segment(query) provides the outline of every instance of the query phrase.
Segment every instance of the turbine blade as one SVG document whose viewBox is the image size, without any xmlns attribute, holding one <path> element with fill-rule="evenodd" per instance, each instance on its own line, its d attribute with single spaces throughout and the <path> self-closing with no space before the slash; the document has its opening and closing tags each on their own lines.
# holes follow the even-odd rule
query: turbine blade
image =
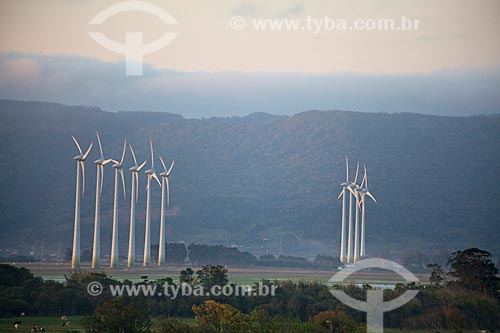
<svg viewBox="0 0 500 333">
<path fill-rule="evenodd" d="M 104 160 L 102 163 L 102 165 L 105 165 L 111 162 L 115 162 L 118 163 L 118 162 L 112 159 L 106 159 L 108 160 Z"/>
<path fill-rule="evenodd" d="M 357 192 L 350 187 L 347 187 L 347 188 L 351 193 L 351 194 L 357 198 L 357 194 L 358 196 Z"/>
<path fill-rule="evenodd" d="M 146 159 L 137 169 L 138 172 L 146 165 L 147 161 Z"/>
<path fill-rule="evenodd" d="M 85 189 L 85 173 L 84 162 L 82 161 L 78 162 L 80 163 L 82 171 L 82 198 L 84 197 Z"/>
<path fill-rule="evenodd" d="M 343 194 L 344 196 L 345 189 L 345 187 L 339 194 L 337 198 L 338 201 L 342 196 Z"/>
<path fill-rule="evenodd" d="M 350 181 L 349 180 L 349 173 L 348 158 L 346 154 L 345 158 L 346 164 L 346 182 Z"/>
<path fill-rule="evenodd" d="M 159 157 L 162 164 L 165 172 L 167 171 L 167 169 L 164 161 L 161 155 L 160 157 Z"/>
<path fill-rule="evenodd" d="M 137 166 L 137 160 L 133 149 L 131 145 L 129 143 L 129 147 L 131 151 L 134 161 L 134 166 Z"/>
<path fill-rule="evenodd" d="M 367 172 L 366 164 L 365 166 L 365 179 L 366 177 L 365 184 L 365 188 L 368 188 Z"/>
<path fill-rule="evenodd" d="M 124 176 L 123 169 L 118 169 L 119 173 L 121 174 L 122 184 L 123 186 L 124 200 L 126 200 L 126 192 L 125 181 Z"/>
<path fill-rule="evenodd" d="M 135 197 L 136 195 L 136 202 L 138 202 L 138 196 L 139 190 L 138 192 L 139 183 L 138 172 L 133 173 L 135 174 L 135 177 L 136 187 L 135 191 L 136 189 Z"/>
<path fill-rule="evenodd" d="M 167 177 L 169 176 L 173 168 L 175 161 L 176 160 L 173 160 L 168 171 L 167 172 Z"/>
<path fill-rule="evenodd" d="M 152 168 L 154 171 L 154 154 L 152 140 L 150 137 L 150 142 L 151 158 L 151 162 Z"/>
<path fill-rule="evenodd" d="M 101 142 L 100 137 L 98 131 L 96 131 L 96 133 L 98 140 L 100 150 L 101 158 L 102 159 L 104 159 L 103 151 Z"/>
<path fill-rule="evenodd" d="M 355 177 L 354 182 L 355 184 L 357 181 L 359 171 L 359 167 L 360 163 L 358 161 L 357 165 Z"/>
<path fill-rule="evenodd" d="M 157 175 L 155 174 L 157 173 L 153 173 L 152 176 L 157 182 L 160 187 L 161 187 L 161 183 Z"/>
<path fill-rule="evenodd" d="M 167 195 L 167 206 L 169 209 L 170 205 L 170 198 L 169 183 L 168 177 L 165 177 L 166 181 Z"/>
<path fill-rule="evenodd" d="M 152 176 L 149 174 L 148 173 L 147 185 L 145 189 L 146 189 L 146 192 L 149 188 Z"/>
<path fill-rule="evenodd" d="M 93 147 L 93 142 L 91 142 L 91 144 L 89 146 L 88 150 L 87 150 L 82 158 L 82 160 L 85 160 L 87 158 Z"/>
<path fill-rule="evenodd" d="M 126 139 L 125 137 L 123 151 L 120 163 L 121 164 L 123 163 L 126 151 Z"/>
<path fill-rule="evenodd" d="M 103 184 L 104 174 L 104 167 L 103 165 L 99 165 L 100 172 L 101 174 L 99 194 L 102 195 Z"/>
<path fill-rule="evenodd" d="M 77 147 L 81 155 L 82 154 L 83 154 L 82 150 L 79 144 L 76 139 L 72 134 L 71 136 Z"/>
<path fill-rule="evenodd" d="M 366 196 L 367 194 L 376 204 L 377 202 L 377 201 L 374 197 L 370 192 L 366 192 Z"/>
</svg>

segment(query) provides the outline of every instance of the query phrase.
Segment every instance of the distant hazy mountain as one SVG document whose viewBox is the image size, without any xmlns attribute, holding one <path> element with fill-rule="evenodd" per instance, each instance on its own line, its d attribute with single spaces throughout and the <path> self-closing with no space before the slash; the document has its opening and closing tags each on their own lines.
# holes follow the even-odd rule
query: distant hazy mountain
<svg viewBox="0 0 500 333">
<path fill-rule="evenodd" d="M 3 100 L 0 104 L 0 248 L 35 251 L 56 251 L 71 246 L 73 228 L 75 163 L 72 158 L 78 153 L 69 135 L 74 134 L 85 148 L 92 140 L 96 145 L 95 130 L 100 132 L 106 156 L 119 159 L 124 137 L 133 145 L 140 161 L 149 158 L 148 139 L 153 138 L 157 155 L 176 162 L 171 178 L 172 202 L 167 231 L 169 241 L 216 243 L 246 247 L 257 254 L 269 251 L 277 253 L 281 239 L 283 253 L 309 255 L 320 253 L 338 255 L 341 203 L 336 199 L 345 176 L 344 155 L 350 155 L 352 178 L 356 160 L 367 164 L 370 189 L 380 203 L 367 207 L 367 250 L 369 254 L 420 251 L 477 246 L 500 254 L 500 116 L 442 117 L 413 114 L 376 114 L 336 111 L 308 111 L 289 117 L 257 113 L 241 118 L 212 118 L 204 120 L 190 120 L 174 114 L 143 112 L 106 112 L 96 108 L 37 102 L 23 102 Z M 95 146 L 86 164 L 86 190 L 82 208 L 82 250 L 91 248 L 94 209 L 95 169 L 93 163 L 99 151 Z M 113 171 L 110 166 L 105 173 L 102 214 L 102 238 L 103 256 L 109 252 L 111 241 Z M 140 199 L 138 205 L 138 251 L 142 252 L 146 179 L 144 174 L 140 180 Z M 120 248 L 125 249 L 128 232 L 129 193 L 126 201 L 120 201 Z M 153 201 L 154 210 L 153 243 L 158 242 L 159 188 L 155 186 Z M 132 157 L 128 151 L 125 165 L 131 165 Z M 130 192 L 130 174 L 126 171 L 127 188 Z M 161 166 L 158 159 L 155 164 L 158 171 Z"/>
</svg>

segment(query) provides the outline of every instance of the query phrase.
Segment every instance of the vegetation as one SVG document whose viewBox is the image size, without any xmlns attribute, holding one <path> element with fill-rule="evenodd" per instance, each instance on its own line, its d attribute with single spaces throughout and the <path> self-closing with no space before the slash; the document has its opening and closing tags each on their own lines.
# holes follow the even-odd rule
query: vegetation
<svg viewBox="0 0 500 333">
<path fill-rule="evenodd" d="M 151 328 L 151 321 L 148 315 L 133 305 L 124 303 L 122 299 L 115 299 L 113 300 L 108 300 L 98 305 L 93 315 L 83 318 L 82 323 L 86 331 L 92 333 L 104 332 L 143 333 L 149 333 Z"/>
<path fill-rule="evenodd" d="M 134 285 L 130 281 L 118 282 L 101 273 L 79 273 L 69 276 L 65 284 L 42 280 L 33 276 L 28 270 L 7 265 L 0 265 L 0 316 L 18 316 L 22 311 L 28 315 L 87 315 L 81 323 L 88 332 L 116 332 L 127 326 L 125 332 L 245 332 L 263 333 L 285 332 L 363 332 L 364 314 L 346 307 L 331 295 L 327 286 L 318 282 L 262 281 L 265 286 L 277 285 L 275 296 L 185 296 L 172 299 L 163 295 L 111 297 L 108 285 Z M 483 250 L 472 248 L 452 253 L 449 259 L 449 268 L 445 269 L 436 264 L 430 265 L 434 277 L 432 285 L 399 284 L 392 290 L 386 290 L 383 295 L 387 299 L 394 299 L 409 289 L 420 289 L 418 296 L 404 306 L 385 315 L 385 327 L 409 331 L 420 329 L 435 331 L 448 330 L 459 332 L 469 329 L 482 330 L 500 329 L 500 283 L 496 276 L 497 270 L 491 259 L 491 254 Z M 188 267 L 180 273 L 179 280 L 193 286 L 227 285 L 227 269 L 220 265 L 208 265 L 196 272 Z M 371 286 L 358 287 L 352 286 L 333 286 L 359 299 L 366 297 L 366 292 Z M 104 287 L 104 292 L 98 297 L 89 296 L 86 289 L 90 281 L 99 281 Z M 176 286 L 171 278 L 154 281 L 142 281 L 134 286 L 156 286 L 160 289 L 164 284 Z M 150 317 L 161 317 L 153 326 Z M 178 318 L 191 318 L 195 321 L 186 322 Z"/>
</svg>

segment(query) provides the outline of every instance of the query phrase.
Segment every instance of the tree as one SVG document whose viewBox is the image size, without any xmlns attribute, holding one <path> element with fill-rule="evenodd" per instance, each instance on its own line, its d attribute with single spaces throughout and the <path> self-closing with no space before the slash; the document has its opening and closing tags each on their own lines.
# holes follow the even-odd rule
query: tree
<svg viewBox="0 0 500 333">
<path fill-rule="evenodd" d="M 0 264 L 0 286 L 4 287 L 17 286 L 22 285 L 24 281 L 31 280 L 35 279 L 34 275 L 27 269 L 23 267 L 19 268 L 11 265 L 4 264 Z"/>
<path fill-rule="evenodd" d="M 154 333 L 188 333 L 192 332 L 192 328 L 187 324 L 186 324 L 175 318 L 170 318 L 161 317 L 156 320 L 156 326 L 154 330 Z"/>
<path fill-rule="evenodd" d="M 228 283 L 227 270 L 224 266 L 220 265 L 207 265 L 202 267 L 202 269 L 196 272 L 198 281 L 200 284 L 206 288 L 210 288 L 216 285 L 220 286 L 224 286 Z"/>
<path fill-rule="evenodd" d="M 82 319 L 82 323 L 86 332 L 92 333 L 96 332 L 101 333 L 147 333 L 151 332 L 151 321 L 146 313 L 140 310 L 133 305 L 126 304 L 120 299 L 115 299 L 106 301 L 98 305 L 93 315 Z"/>
<path fill-rule="evenodd" d="M 72 249 L 70 248 L 66 248 L 64 252 L 64 261 L 68 262 L 72 261 Z"/>
<path fill-rule="evenodd" d="M 200 326 L 203 332 L 245 332 L 249 331 L 251 326 L 249 317 L 241 312 L 237 309 L 228 304 L 223 304 L 212 300 L 208 300 L 199 306 L 193 305 L 192 309 L 195 314 L 195 320 Z"/>
<path fill-rule="evenodd" d="M 431 264 L 428 264 L 427 267 L 428 268 L 432 270 L 429 280 L 431 284 L 439 285 L 440 284 L 445 280 L 445 273 L 443 269 L 439 264 L 435 263 Z"/>
<path fill-rule="evenodd" d="M 323 311 L 319 313 L 312 318 L 312 321 L 323 327 L 327 332 L 344 333 L 350 333 L 355 332 L 358 326 L 354 319 L 344 312 L 336 310 L 337 311 Z"/>
<path fill-rule="evenodd" d="M 193 270 L 192 269 L 188 267 L 186 270 L 182 270 L 180 273 L 179 278 L 180 283 L 186 283 L 190 285 L 192 285 L 193 284 L 195 279 L 194 274 L 195 274 Z"/>
<path fill-rule="evenodd" d="M 450 268 L 448 275 L 457 279 L 458 283 L 465 288 L 498 295 L 499 279 L 496 275 L 499 271 L 491 260 L 492 256 L 490 252 L 475 248 L 470 248 L 465 250 L 453 252 L 448 261 Z"/>
<path fill-rule="evenodd" d="M 174 264 L 179 265 L 183 264 L 187 256 L 187 250 L 185 244 L 181 243 L 166 243 L 166 262 Z"/>
</svg>

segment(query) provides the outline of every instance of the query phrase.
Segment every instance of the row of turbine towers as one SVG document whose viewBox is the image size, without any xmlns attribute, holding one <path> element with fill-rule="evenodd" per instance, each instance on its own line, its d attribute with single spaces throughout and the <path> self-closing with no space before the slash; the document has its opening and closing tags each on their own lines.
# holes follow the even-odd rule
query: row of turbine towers
<svg viewBox="0 0 500 333">
<path fill-rule="evenodd" d="M 125 138 L 120 162 L 111 158 L 105 159 L 99 133 L 95 131 L 100 151 L 100 158 L 94 161 L 97 170 L 96 185 L 94 232 L 92 258 L 92 268 L 100 268 L 100 202 L 102 194 L 105 165 L 111 163 L 115 171 L 114 180 L 113 223 L 110 268 L 117 268 L 119 263 L 118 250 L 118 229 L 119 223 L 118 216 L 119 192 L 119 176 L 120 174 L 123 190 L 124 200 L 126 200 L 126 189 L 123 168 L 123 164 L 127 148 L 127 142 Z M 166 215 L 165 204 L 169 207 L 170 201 L 169 176 L 174 165 L 173 160 L 168 170 L 162 156 L 159 157 L 164 169 L 160 174 L 161 182 L 154 168 L 154 154 L 152 141 L 150 138 L 151 168 L 145 171 L 147 175 L 145 233 L 143 266 L 145 267 L 151 264 L 151 186 L 152 180 L 156 181 L 161 189 L 160 238 L 159 243 L 158 266 L 165 265 L 165 219 Z M 84 154 L 76 138 L 72 135 L 73 140 L 80 154 L 74 157 L 77 166 L 76 175 L 76 189 L 73 246 L 72 257 L 72 269 L 77 271 L 80 267 L 80 202 L 84 196 L 85 182 L 85 170 L 84 163 L 93 148 L 93 142 Z M 127 268 L 135 265 L 136 258 L 135 253 L 135 236 L 136 222 L 135 205 L 138 200 L 139 174 L 148 161 L 146 160 L 139 165 L 134 151 L 130 143 L 129 148 L 135 164 L 129 168 L 132 177 L 130 211 L 130 223 Z"/>
<path fill-rule="evenodd" d="M 354 181 L 349 181 L 349 163 L 347 155 L 346 157 L 346 180 L 341 184 L 342 189 L 337 199 L 338 200 L 342 197 L 341 231 L 340 256 L 339 256 L 341 263 L 346 264 L 356 263 L 360 259 L 366 255 L 365 238 L 365 219 L 366 209 L 365 211 L 366 202 L 365 198 L 369 197 L 373 202 L 377 203 L 376 198 L 368 191 L 368 181 L 366 164 L 364 167 L 364 175 L 360 185 L 357 184 L 360 163 L 358 161 Z M 347 223 L 347 252 L 345 240 L 346 231 L 346 221 Z M 353 232 L 353 214 L 354 216 L 354 235 Z M 359 221 L 361 214 L 361 227 Z M 346 196 L 349 196 L 348 204 Z M 355 212 L 353 213 L 353 202 Z M 348 211 L 348 216 L 346 216 L 346 211 Z"/>
</svg>

